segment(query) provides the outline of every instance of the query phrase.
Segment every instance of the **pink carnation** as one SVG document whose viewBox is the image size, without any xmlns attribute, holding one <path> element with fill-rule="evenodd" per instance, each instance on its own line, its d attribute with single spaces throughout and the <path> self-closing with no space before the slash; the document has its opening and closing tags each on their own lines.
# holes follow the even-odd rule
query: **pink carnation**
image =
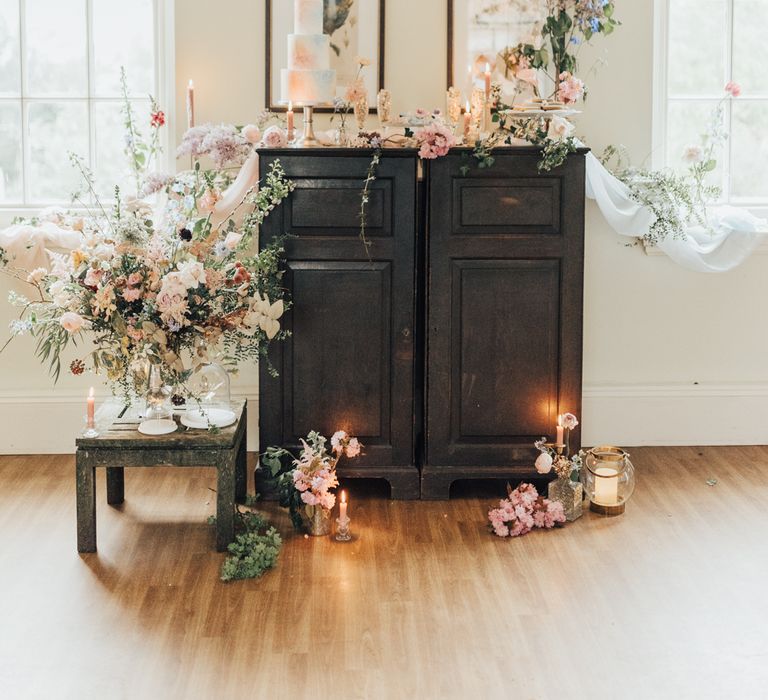
<svg viewBox="0 0 768 700">
<path fill-rule="evenodd" d="M 560 74 L 559 79 L 558 98 L 566 104 L 572 104 L 576 102 L 584 96 L 585 87 L 583 81 L 575 77 L 567 71 Z"/>
<path fill-rule="evenodd" d="M 360 455 L 362 446 L 357 438 L 351 438 L 346 449 L 346 456 L 349 458 L 354 458 Z"/>
<path fill-rule="evenodd" d="M 741 85 L 735 82 L 731 81 L 725 85 L 725 91 L 733 97 L 738 98 L 742 94 L 742 90 Z"/>
<path fill-rule="evenodd" d="M 301 494 L 301 500 L 307 505 L 313 506 L 318 505 L 319 502 L 317 497 L 310 491 L 306 491 Z"/>
</svg>

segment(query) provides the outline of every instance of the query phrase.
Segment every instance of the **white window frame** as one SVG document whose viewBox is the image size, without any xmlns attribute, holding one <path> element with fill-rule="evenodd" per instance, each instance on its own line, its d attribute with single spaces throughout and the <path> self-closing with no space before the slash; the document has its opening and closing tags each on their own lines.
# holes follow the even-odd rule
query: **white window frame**
<svg viewBox="0 0 768 700">
<path fill-rule="evenodd" d="M 155 97 L 166 117 L 166 124 L 160 134 L 160 141 L 163 151 L 159 158 L 158 168 L 169 172 L 175 165 L 173 150 L 175 128 L 175 59 L 174 0 L 154 0 Z M 0 98 L 2 102 L 21 104 L 22 133 L 22 177 L 24 198 L 23 202 L 0 204 L 0 226 L 6 225 L 16 216 L 28 217 L 39 211 L 52 202 L 29 202 L 28 172 L 25 166 L 29 162 L 28 115 L 27 105 L 49 99 L 27 97 L 25 84 L 26 66 L 25 37 L 25 0 L 19 0 L 20 50 L 21 97 Z M 95 102 L 122 102 L 122 97 L 110 98 L 94 97 L 90 89 L 94 57 L 92 30 L 92 0 L 85 0 L 87 24 L 88 97 L 56 97 L 55 101 L 65 101 L 85 102 L 88 106 L 90 167 L 94 169 L 95 141 L 95 125 L 92 115 Z"/>
<path fill-rule="evenodd" d="M 653 78 L 654 86 L 652 140 L 653 147 L 652 166 L 656 170 L 671 164 L 666 162 L 668 105 L 670 101 L 699 100 L 710 100 L 717 101 L 722 98 L 723 93 L 709 96 L 688 96 L 680 95 L 670 96 L 669 91 L 668 72 L 670 68 L 668 58 L 670 0 L 655 0 L 654 11 L 654 65 Z M 727 0 L 727 21 L 725 55 L 725 64 L 727 77 L 723 84 L 732 79 L 734 35 L 734 0 Z M 768 199 L 731 199 L 729 186 L 723 193 L 723 203 L 747 209 L 757 216 L 768 217 Z M 732 154 L 732 139 L 729 139 L 720 156 L 725 166 L 727 185 L 729 180 Z M 730 134 L 733 100 L 728 100 L 725 105 L 724 115 L 726 128 Z M 738 101 L 768 101 L 768 95 L 739 96 Z"/>
</svg>

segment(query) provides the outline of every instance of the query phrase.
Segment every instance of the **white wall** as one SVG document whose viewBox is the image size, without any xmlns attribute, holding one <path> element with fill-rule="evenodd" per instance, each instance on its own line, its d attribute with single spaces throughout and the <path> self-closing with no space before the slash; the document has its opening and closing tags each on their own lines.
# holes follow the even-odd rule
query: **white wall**
<svg viewBox="0 0 768 700">
<path fill-rule="evenodd" d="M 759 253 L 739 269 L 724 275 L 704 275 L 685 271 L 662 257 L 650 257 L 613 233 L 590 203 L 587 216 L 584 373 L 585 378 L 584 439 L 589 444 L 609 442 L 625 445 L 748 444 L 765 442 L 764 416 L 768 415 L 768 370 L 764 361 L 768 322 L 764 301 L 768 296 L 768 277 L 762 274 L 767 258 Z M 213 6 L 205 0 L 179 0 L 176 4 L 176 55 L 178 131 L 183 130 L 184 88 L 189 78 L 195 79 L 197 120 L 247 123 L 264 107 L 264 0 L 222 0 Z M 653 0 L 618 2 L 623 27 L 582 59 L 584 70 L 603 59 L 607 62 L 588 78 L 590 96 L 578 132 L 598 153 L 609 143 L 625 143 L 637 163 L 651 153 Z M 90 381 L 63 376 L 56 389 L 33 357 L 29 339 L 19 339 L 0 358 L 0 453 L 71 451 L 73 428 L 81 421 L 81 404 Z M 446 0 L 387 0 L 386 83 L 392 91 L 395 110 L 442 105 L 444 100 Z M 246 367 L 234 386 L 255 400 L 255 369 Z M 4 329 L 11 316 L 6 305 L 0 306 L 0 328 Z M 0 281 L 0 293 L 4 298 L 8 285 Z"/>
</svg>

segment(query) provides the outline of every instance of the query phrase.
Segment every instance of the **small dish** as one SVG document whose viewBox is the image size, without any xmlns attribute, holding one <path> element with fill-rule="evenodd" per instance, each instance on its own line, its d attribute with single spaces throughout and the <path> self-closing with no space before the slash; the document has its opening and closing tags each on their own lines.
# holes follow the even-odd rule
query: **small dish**
<svg viewBox="0 0 768 700">
<path fill-rule="evenodd" d="M 167 419 L 154 419 L 150 420 L 146 420 L 139 424 L 138 429 L 139 432 L 145 435 L 156 436 L 170 434 L 176 431 L 178 427 L 175 421 Z"/>
</svg>

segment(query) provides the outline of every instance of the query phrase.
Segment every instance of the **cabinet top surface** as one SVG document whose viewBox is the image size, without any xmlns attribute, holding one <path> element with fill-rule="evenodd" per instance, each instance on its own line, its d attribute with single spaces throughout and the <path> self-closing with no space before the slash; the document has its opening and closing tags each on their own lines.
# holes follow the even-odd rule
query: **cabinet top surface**
<svg viewBox="0 0 768 700">
<path fill-rule="evenodd" d="M 320 147 L 318 148 L 303 148 L 257 149 L 259 154 L 267 156 L 323 156 L 346 157 L 369 157 L 375 151 L 371 148 L 350 148 Z M 516 155 L 527 156 L 540 154 L 542 149 L 536 146 L 501 146 L 493 148 L 493 154 L 498 155 Z M 385 157 L 414 158 L 418 156 L 418 149 L 412 148 L 384 148 L 381 154 Z M 456 147 L 451 150 L 448 157 L 472 153 L 473 149 L 466 147 Z M 576 150 L 574 155 L 584 155 L 590 152 L 590 148 L 584 147 Z"/>
</svg>

